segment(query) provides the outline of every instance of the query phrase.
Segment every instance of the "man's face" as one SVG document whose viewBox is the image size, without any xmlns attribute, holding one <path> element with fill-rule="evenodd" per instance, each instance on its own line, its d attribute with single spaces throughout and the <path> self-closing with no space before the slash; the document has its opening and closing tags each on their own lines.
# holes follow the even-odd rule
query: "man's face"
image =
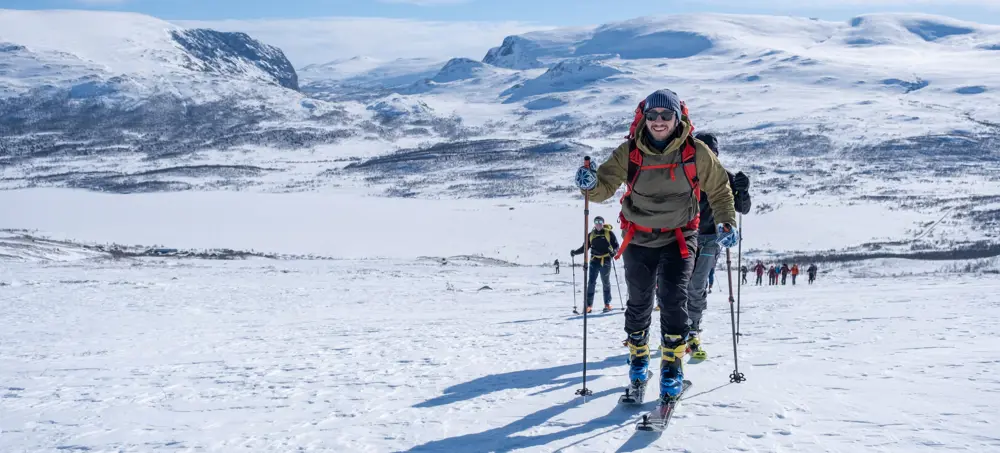
<svg viewBox="0 0 1000 453">
<path fill-rule="evenodd" d="M 678 124 L 678 118 L 673 110 L 662 108 L 653 108 L 645 113 L 646 126 L 653 139 L 659 141 L 666 140 L 674 131 Z"/>
</svg>

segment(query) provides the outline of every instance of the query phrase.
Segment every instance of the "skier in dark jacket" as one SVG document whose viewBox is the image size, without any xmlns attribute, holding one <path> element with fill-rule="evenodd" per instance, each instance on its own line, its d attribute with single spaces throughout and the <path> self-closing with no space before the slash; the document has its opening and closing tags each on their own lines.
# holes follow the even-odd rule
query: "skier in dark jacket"
<svg viewBox="0 0 1000 453">
<path fill-rule="evenodd" d="M 704 311 L 707 307 L 707 296 L 713 285 L 714 273 L 721 247 L 717 241 L 714 213 L 709 203 L 707 194 L 702 193 L 699 205 L 700 225 L 695 263 L 688 286 L 688 312 L 690 320 L 690 330 L 688 345 L 694 359 L 704 360 L 708 355 L 701 346 L 701 322 Z M 747 190 L 749 186 L 749 178 L 742 172 L 735 174 L 727 171 L 730 186 L 732 190 L 735 210 L 744 215 L 750 212 L 751 200 Z M 719 155 L 719 141 L 713 134 L 701 132 L 695 135 L 695 138 L 705 143 L 715 155 Z"/>
<path fill-rule="evenodd" d="M 790 269 L 786 262 L 780 269 L 781 279 L 781 285 L 786 285 L 787 279 L 788 273 L 789 275 Z"/>
<path fill-rule="evenodd" d="M 761 286 L 763 285 L 762 281 L 763 275 L 766 270 L 766 268 L 760 260 L 754 268 L 756 276 L 756 286 Z"/>
<path fill-rule="evenodd" d="M 817 266 L 815 264 L 811 264 L 807 270 L 808 278 L 808 283 L 812 285 L 816 278 L 818 270 Z"/>
<path fill-rule="evenodd" d="M 746 285 L 747 284 L 748 284 L 747 276 L 749 271 L 748 267 L 746 265 L 742 265 L 740 270 L 742 277 L 742 284 Z"/>
<path fill-rule="evenodd" d="M 590 314 L 593 305 L 598 274 L 601 276 L 605 306 L 604 313 L 612 310 L 611 302 L 612 296 L 610 282 L 610 274 L 613 256 L 618 251 L 619 243 L 610 225 L 605 224 L 603 217 L 597 216 L 594 221 L 594 227 L 588 238 L 591 257 L 586 298 L 586 311 Z M 572 256 L 583 254 L 584 246 L 570 252 Z"/>
<path fill-rule="evenodd" d="M 774 265 L 771 265 L 768 271 L 769 275 L 769 285 L 773 286 L 777 284 L 777 281 L 778 271 Z"/>
</svg>

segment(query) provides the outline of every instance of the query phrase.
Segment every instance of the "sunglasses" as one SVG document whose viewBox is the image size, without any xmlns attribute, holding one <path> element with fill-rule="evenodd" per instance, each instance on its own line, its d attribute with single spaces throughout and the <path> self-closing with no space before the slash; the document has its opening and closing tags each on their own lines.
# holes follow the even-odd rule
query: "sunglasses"
<svg viewBox="0 0 1000 453">
<path fill-rule="evenodd" d="M 671 110 L 667 110 L 659 112 L 651 110 L 645 113 L 645 118 L 647 122 L 657 121 L 661 119 L 664 121 L 672 121 L 675 117 L 675 112 Z"/>
</svg>

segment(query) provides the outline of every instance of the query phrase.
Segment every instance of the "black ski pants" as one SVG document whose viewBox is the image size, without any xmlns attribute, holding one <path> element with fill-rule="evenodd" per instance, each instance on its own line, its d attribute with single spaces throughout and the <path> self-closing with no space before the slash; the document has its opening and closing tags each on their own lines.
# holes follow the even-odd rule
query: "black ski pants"
<svg viewBox="0 0 1000 453">
<path fill-rule="evenodd" d="M 632 333 L 649 329 L 654 306 L 654 293 L 660 301 L 660 311 L 661 341 L 663 335 L 685 335 L 689 332 L 687 307 L 688 301 L 688 286 L 694 267 L 697 248 L 697 236 L 686 239 L 689 257 L 682 258 L 678 244 L 672 243 L 662 247 L 652 248 L 635 245 L 630 245 L 624 250 L 625 278 L 628 289 L 628 299 L 625 317 L 625 332 Z"/>
</svg>

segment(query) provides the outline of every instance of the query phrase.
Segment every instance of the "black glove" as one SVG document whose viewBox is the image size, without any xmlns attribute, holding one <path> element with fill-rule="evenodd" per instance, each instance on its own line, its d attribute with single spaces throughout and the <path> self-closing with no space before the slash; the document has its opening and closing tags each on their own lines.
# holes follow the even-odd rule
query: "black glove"
<svg viewBox="0 0 1000 453">
<path fill-rule="evenodd" d="M 749 178 L 744 172 L 739 172 L 733 176 L 732 189 L 733 191 L 746 192 L 749 188 L 750 182 Z"/>
<path fill-rule="evenodd" d="M 744 190 L 740 191 L 734 193 L 734 206 L 735 210 L 741 214 L 745 215 L 749 213 L 751 209 L 751 199 L 748 192 Z"/>
</svg>

